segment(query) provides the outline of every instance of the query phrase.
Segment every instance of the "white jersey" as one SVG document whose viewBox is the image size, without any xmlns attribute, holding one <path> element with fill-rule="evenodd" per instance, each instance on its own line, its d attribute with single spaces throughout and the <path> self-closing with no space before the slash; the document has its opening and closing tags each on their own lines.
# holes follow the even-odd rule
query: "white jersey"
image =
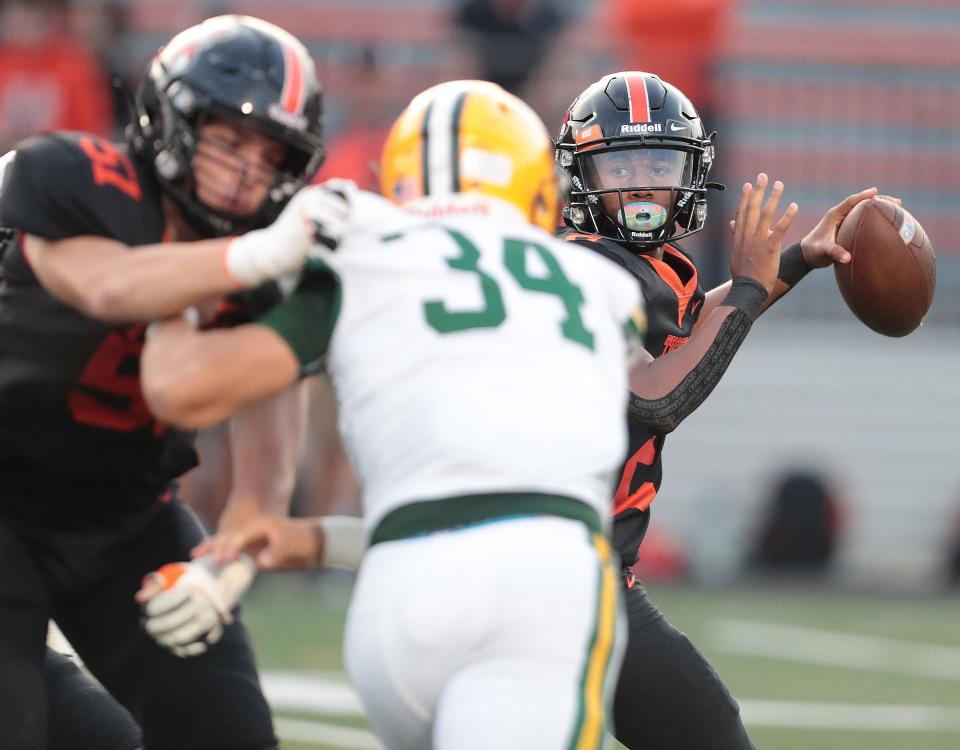
<svg viewBox="0 0 960 750">
<path fill-rule="evenodd" d="M 605 523 L 609 516 L 613 477 L 627 449 L 625 411 L 630 330 L 641 303 L 637 281 L 616 265 L 585 248 L 559 240 L 528 224 L 510 204 L 479 196 L 458 196 L 431 216 L 402 209 L 371 193 L 358 193 L 353 200 L 353 225 L 366 228 L 351 233 L 335 252 L 317 249 L 317 257 L 339 277 L 340 303 L 325 362 L 338 396 L 342 436 L 363 488 L 368 531 L 389 511 L 414 501 L 497 492 L 540 492 L 577 498 L 597 509 Z"/>
</svg>

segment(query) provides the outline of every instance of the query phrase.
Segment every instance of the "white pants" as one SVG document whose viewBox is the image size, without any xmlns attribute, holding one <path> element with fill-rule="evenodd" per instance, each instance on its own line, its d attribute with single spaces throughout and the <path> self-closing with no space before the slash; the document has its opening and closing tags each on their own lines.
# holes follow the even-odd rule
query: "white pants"
<svg viewBox="0 0 960 750">
<path fill-rule="evenodd" d="M 345 659 L 350 679 L 361 697 L 374 730 L 389 750 L 587 750 L 603 746 L 609 694 L 621 659 L 620 590 L 607 541 L 580 522 L 557 517 L 539 516 L 498 520 L 458 530 L 378 544 L 368 551 L 361 567 L 346 626 Z"/>
</svg>

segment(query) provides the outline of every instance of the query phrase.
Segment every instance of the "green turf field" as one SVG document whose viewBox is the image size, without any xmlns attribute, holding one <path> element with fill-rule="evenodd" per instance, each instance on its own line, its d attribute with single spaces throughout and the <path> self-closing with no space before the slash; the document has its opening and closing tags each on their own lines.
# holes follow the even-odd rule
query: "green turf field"
<svg viewBox="0 0 960 750">
<path fill-rule="evenodd" d="M 772 750 L 900 750 L 955 750 L 960 747 L 960 597 L 924 598 L 885 598 L 800 589 L 765 587 L 716 591 L 670 587 L 651 587 L 651 598 L 706 653 L 741 704 L 746 722 L 757 747 Z M 277 576 L 259 583 L 249 599 L 246 615 L 275 705 L 285 750 L 326 750 L 375 747 L 344 688 L 339 646 L 349 581 L 346 577 L 307 579 Z M 303 674 L 310 682 L 286 684 Z"/>
</svg>

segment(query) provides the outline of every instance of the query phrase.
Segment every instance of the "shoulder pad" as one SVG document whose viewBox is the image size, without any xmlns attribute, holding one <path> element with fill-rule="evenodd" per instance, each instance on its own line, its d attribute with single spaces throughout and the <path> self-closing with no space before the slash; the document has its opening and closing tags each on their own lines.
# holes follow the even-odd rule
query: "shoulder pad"
<svg viewBox="0 0 960 750">
<path fill-rule="evenodd" d="M 164 219 L 157 185 L 136 160 L 129 156 L 126 146 L 113 144 L 92 135 L 80 133 L 54 133 L 32 137 L 19 144 L 12 165 L 7 172 L 0 200 L 0 223 L 52 240 L 87 234 L 112 237 L 131 245 L 159 241 L 162 236 Z"/>
<path fill-rule="evenodd" d="M 614 250 L 625 252 L 630 252 L 625 250 L 616 242 L 610 239 L 595 234 L 582 232 L 572 229 L 566 229 L 559 232 L 557 236 L 562 240 L 590 247 L 595 249 L 600 248 L 607 248 Z"/>
<path fill-rule="evenodd" d="M 559 235 L 560 239 L 586 247 L 627 269 L 632 270 L 635 258 L 633 254 L 614 241 L 597 235 L 581 233 L 574 230 L 567 230 Z"/>
</svg>

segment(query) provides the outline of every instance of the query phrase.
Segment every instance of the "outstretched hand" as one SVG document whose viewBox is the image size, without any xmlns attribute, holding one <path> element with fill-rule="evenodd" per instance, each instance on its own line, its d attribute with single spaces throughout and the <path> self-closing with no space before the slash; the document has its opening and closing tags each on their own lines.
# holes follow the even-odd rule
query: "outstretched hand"
<svg viewBox="0 0 960 750">
<path fill-rule="evenodd" d="M 303 569 L 316 565 L 321 549 L 321 538 L 311 523 L 303 519 L 258 515 L 228 530 L 205 539 L 191 551 L 191 557 L 198 558 L 209 556 L 219 566 L 236 559 L 243 553 L 249 554 L 256 562 L 259 569 Z"/>
<path fill-rule="evenodd" d="M 731 277 L 746 277 L 754 279 L 764 286 L 768 294 L 772 292 L 778 276 L 780 247 L 783 238 L 795 218 L 798 208 L 796 203 L 791 203 L 774 225 L 773 218 L 777 211 L 784 187 L 781 181 L 774 182 L 769 198 L 764 202 L 768 178 L 766 174 L 760 173 L 755 185 L 744 183 L 734 221 L 730 223 L 733 234 L 733 244 L 730 257 Z"/>
</svg>

